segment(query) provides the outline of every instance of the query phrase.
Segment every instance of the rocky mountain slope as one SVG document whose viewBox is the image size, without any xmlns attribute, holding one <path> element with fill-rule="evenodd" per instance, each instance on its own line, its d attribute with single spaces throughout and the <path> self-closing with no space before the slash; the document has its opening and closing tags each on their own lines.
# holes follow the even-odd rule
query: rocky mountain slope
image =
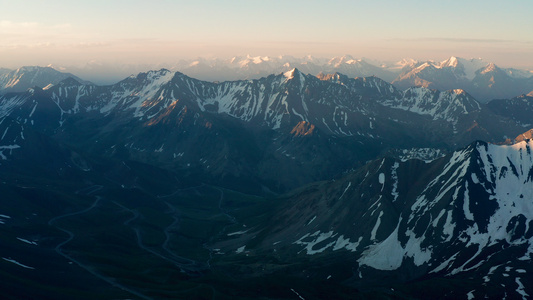
<svg viewBox="0 0 533 300">
<path fill-rule="evenodd" d="M 11 92 L 22 92 L 26 90 L 37 86 L 42 88 L 47 86 L 50 84 L 55 84 L 67 78 L 75 78 L 78 82 L 88 83 L 73 75 L 73 74 L 61 72 L 49 67 L 26 66 L 15 70 L 1 69 L 0 72 L 0 94 Z"/>
<path fill-rule="evenodd" d="M 236 226 L 228 229 L 228 234 L 212 246 L 226 255 L 220 257 L 221 265 L 231 256 L 230 263 L 237 264 L 259 257 L 266 261 L 273 261 L 271 265 L 249 270 L 249 276 L 261 276 L 269 272 L 287 272 L 297 277 L 304 276 L 296 265 L 306 265 L 305 276 L 322 281 L 334 280 L 365 290 L 388 286 L 398 293 L 412 293 L 410 286 L 417 290 L 421 298 L 447 298 L 478 297 L 498 298 L 504 296 L 520 299 L 533 293 L 529 284 L 533 249 L 533 218 L 532 212 L 533 170 L 532 141 L 528 140 L 509 146 L 499 146 L 478 142 L 429 163 L 416 160 L 400 161 L 392 159 L 379 159 L 338 179 L 314 184 L 287 195 L 268 221 L 256 225 L 251 218 L 242 220 L 246 227 Z M 447 287 L 444 296 L 438 286 Z"/>
<path fill-rule="evenodd" d="M 533 96 L 521 95 L 523 96 L 516 97 L 509 99 L 501 99 L 492 101 L 487 104 L 487 106 L 490 110 L 496 114 L 504 116 L 513 120 L 518 123 L 523 124 L 524 127 L 530 127 L 532 123 L 531 117 L 531 113 L 533 113 Z"/>
</svg>

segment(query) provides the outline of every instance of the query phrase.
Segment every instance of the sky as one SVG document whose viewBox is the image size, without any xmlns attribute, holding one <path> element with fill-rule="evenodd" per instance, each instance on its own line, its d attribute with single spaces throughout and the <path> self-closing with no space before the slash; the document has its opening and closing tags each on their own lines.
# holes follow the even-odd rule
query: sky
<svg viewBox="0 0 533 300">
<path fill-rule="evenodd" d="M 188 0 L 142 0 L 94 0 L 88 1 L 42 0 L 0 1 L 0 67 L 15 68 L 25 65 L 83 65 L 88 63 L 117 64 L 162 64 L 200 57 L 210 58 L 214 57 L 227 58 L 240 55 L 265 56 L 292 55 L 298 57 L 309 55 L 320 57 L 330 57 L 348 54 L 358 58 L 364 57 L 385 61 L 392 61 L 404 58 L 443 60 L 451 56 L 470 58 L 480 57 L 503 67 L 516 67 L 533 68 L 533 0 L 502 1 L 498 0 L 425 1 L 413 0 L 375 0 L 371 1 L 345 0 L 316 1 L 312 0 Z"/>
</svg>

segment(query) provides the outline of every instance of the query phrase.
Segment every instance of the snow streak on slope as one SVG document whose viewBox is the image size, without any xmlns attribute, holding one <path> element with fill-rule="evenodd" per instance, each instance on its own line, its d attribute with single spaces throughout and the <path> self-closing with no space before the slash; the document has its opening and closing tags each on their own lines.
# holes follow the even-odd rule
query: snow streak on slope
<svg viewBox="0 0 533 300">
<path fill-rule="evenodd" d="M 405 149 L 399 150 L 398 157 L 402 162 L 409 161 L 407 160 L 415 159 L 422 160 L 426 162 L 430 162 L 436 159 L 444 156 L 445 154 L 441 149 L 429 148 L 413 148 L 409 149 Z"/>
<path fill-rule="evenodd" d="M 17 95 L 9 97 L 10 96 L 0 96 L 0 118 L 10 115 L 12 111 L 21 106 L 25 103 L 28 99 L 27 95 L 23 94 L 17 94 Z"/>
<path fill-rule="evenodd" d="M 415 266 L 433 265 L 432 273 L 445 272 L 451 275 L 477 268 L 497 252 L 504 251 L 509 246 L 515 246 L 523 252 L 519 260 L 531 260 L 533 253 L 533 178 L 533 140 L 527 140 L 511 146 L 500 146 L 478 142 L 463 150 L 453 153 L 438 175 L 428 184 L 409 209 L 403 211 L 395 230 L 385 239 L 368 247 L 361 255 L 358 263 L 380 270 L 396 270 L 406 263 L 406 259 L 411 259 Z"/>
<path fill-rule="evenodd" d="M 286 100 L 287 96 L 282 86 L 285 80 L 290 80 L 293 78 L 278 77 L 271 82 L 247 81 L 223 83 L 223 84 L 216 86 L 214 93 L 204 96 L 202 107 L 210 105 L 218 108 L 217 112 L 226 114 L 246 121 L 250 121 L 256 118 L 262 119 L 266 123 L 275 129 L 280 128 L 283 115 L 289 115 L 289 105 Z"/>
<path fill-rule="evenodd" d="M 294 242 L 294 244 L 301 245 L 305 246 L 301 251 L 305 250 L 307 255 L 312 255 L 324 252 L 328 249 L 335 251 L 345 249 L 353 252 L 356 251 L 362 239 L 361 236 L 357 242 L 351 242 L 349 238 L 345 238 L 344 235 L 340 235 L 337 239 L 338 233 L 331 231 L 324 233 L 319 232 L 321 231 L 317 231 L 312 234 L 308 233 L 301 237 L 301 238 Z M 316 249 L 318 244 L 322 245 Z M 325 243 L 327 240 L 327 244 Z"/>
<path fill-rule="evenodd" d="M 523 256 L 523 260 L 531 260 L 530 256 L 533 245 L 533 239 L 528 233 L 532 232 L 533 218 L 533 184 L 533 140 L 526 140 L 511 146 L 499 146 L 488 144 L 479 144 L 476 149 L 479 153 L 478 165 L 482 171 L 471 176 L 471 181 L 485 190 L 489 196 L 489 202 L 495 202 L 497 207 L 488 220 L 488 224 L 477 222 L 463 232 L 464 241 L 469 245 L 477 245 L 479 254 L 484 247 L 492 246 L 502 241 L 512 245 L 520 245 L 525 244 L 529 246 L 529 252 Z M 478 201 L 469 189 L 465 193 L 465 213 L 473 220 L 476 212 L 475 205 L 470 201 Z M 459 267 L 451 273 L 462 271 L 464 267 Z"/>
<path fill-rule="evenodd" d="M 91 85 L 82 85 L 78 84 L 70 85 L 62 85 L 60 84 L 55 86 L 49 87 L 48 89 L 53 89 L 51 98 L 60 110 L 62 115 L 67 114 L 73 114 L 78 113 L 83 110 L 89 111 L 96 109 L 92 107 L 96 104 L 89 101 L 92 103 L 82 104 L 81 100 L 92 95 L 96 89 L 96 87 Z"/>
<path fill-rule="evenodd" d="M 20 143 L 25 139 L 24 134 L 24 128 L 19 124 L 12 120 L 5 118 L 0 118 L 0 160 L 8 160 L 8 157 L 12 155 L 14 150 L 21 148 Z"/>
<path fill-rule="evenodd" d="M 164 69 L 157 71 L 150 71 L 146 73 L 141 73 L 136 76 L 132 76 L 114 85 L 110 86 L 103 92 L 97 95 L 98 101 L 98 105 L 92 109 L 97 109 L 104 114 L 108 114 L 117 109 L 124 110 L 133 110 L 133 116 L 137 118 L 142 118 L 147 110 L 164 98 L 161 95 L 163 86 L 167 84 L 175 75 L 175 73 Z"/>
</svg>

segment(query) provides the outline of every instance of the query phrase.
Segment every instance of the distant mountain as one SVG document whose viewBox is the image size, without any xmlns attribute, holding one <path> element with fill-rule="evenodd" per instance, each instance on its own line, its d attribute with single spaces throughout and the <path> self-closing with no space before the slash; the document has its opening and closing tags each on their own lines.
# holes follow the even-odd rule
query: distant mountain
<svg viewBox="0 0 533 300">
<path fill-rule="evenodd" d="M 533 121 L 531 117 L 533 113 L 533 96 L 521 95 L 523 96 L 516 97 L 509 99 L 504 99 L 494 100 L 488 103 L 487 107 L 494 113 L 505 117 L 511 119 L 520 124 L 524 127 L 533 127 Z"/>
<path fill-rule="evenodd" d="M 510 98 L 533 91 L 533 71 L 513 68 L 501 68 L 480 58 L 467 59 L 453 56 L 443 61 L 419 61 L 412 59 L 406 59 L 396 62 L 382 62 L 364 58 L 355 58 L 349 55 L 329 58 L 319 58 L 311 56 L 297 57 L 284 55 L 280 56 L 247 56 L 235 56 L 231 59 L 203 58 L 181 60 L 176 63 L 110 65 L 96 62 L 91 62 L 84 65 L 71 66 L 58 68 L 90 79 L 94 82 L 106 85 L 116 83 L 126 76 L 152 69 L 166 68 L 172 71 L 178 71 L 201 80 L 214 82 L 259 79 L 268 75 L 287 72 L 295 68 L 306 74 L 314 75 L 340 73 L 353 78 L 375 76 L 393 84 L 403 90 L 412 87 L 424 87 L 443 90 L 463 89 L 479 101 L 485 103 L 494 99 Z"/>
<path fill-rule="evenodd" d="M 5 68 L 0 68 L 0 75 L 4 75 L 3 74 L 11 72 L 12 70 Z"/>
<path fill-rule="evenodd" d="M 339 72 L 351 77 L 358 77 L 377 76 L 387 81 L 391 81 L 397 76 L 394 72 L 368 62 L 363 59 L 356 59 L 348 55 L 340 57 L 336 57 L 328 59 L 307 56 L 303 58 L 297 58 L 290 56 L 266 57 L 256 56 L 234 57 L 228 60 L 212 59 L 214 60 L 202 59 L 182 61 L 170 69 L 179 71 L 193 77 L 211 81 L 221 81 L 245 79 L 258 79 L 274 73 L 286 72 L 296 68 L 307 74 L 332 73 Z"/>
<path fill-rule="evenodd" d="M 510 98 L 530 91 L 533 87 L 533 73 L 526 71 L 520 71 L 513 69 L 501 69 L 494 64 L 485 62 L 480 59 L 472 59 L 468 60 L 456 57 L 452 57 L 444 61 L 440 62 L 429 61 L 415 64 L 405 69 L 392 83 L 399 88 L 404 89 L 415 86 L 431 88 L 443 90 L 456 89 L 462 89 L 473 95 L 476 99 L 482 102 L 487 102 L 493 99 Z"/>
<path fill-rule="evenodd" d="M 432 88 L 440 88 L 436 85 L 445 86 L 454 86 L 454 88 L 462 88 L 462 82 L 474 79 L 476 71 L 486 66 L 488 64 L 480 59 L 475 59 L 467 60 L 460 58 L 452 57 L 440 63 L 430 61 L 422 62 L 417 62 L 407 67 L 401 75 L 393 81 L 394 84 L 402 88 L 407 88 L 416 86 L 420 86 Z"/>
<path fill-rule="evenodd" d="M 6 71 L 0 71 L 0 93 L 17 92 L 22 92 L 30 88 L 37 87 L 43 88 L 51 84 L 55 84 L 65 79 L 70 77 L 80 82 L 88 83 L 69 73 L 63 73 L 50 67 L 25 66 L 27 67 L 22 67 L 16 70 L 12 70 L 2 69 Z"/>
<path fill-rule="evenodd" d="M 420 62 L 410 59 L 405 59 L 394 64 L 370 63 L 363 59 L 356 59 L 348 55 L 326 59 L 320 59 L 312 57 L 296 58 L 288 56 L 272 57 L 235 57 L 229 60 L 214 60 L 200 59 L 193 61 L 182 61 L 171 69 L 181 71 L 193 77 L 216 81 L 246 79 L 256 79 L 273 73 L 286 72 L 294 68 L 313 75 L 333 73 L 337 72 L 352 77 L 361 77 L 376 76 L 394 84 L 397 88 L 404 89 L 412 87 L 424 87 L 442 90 L 463 89 L 482 102 L 487 102 L 492 99 L 507 98 L 530 92 L 533 88 L 533 75 L 532 71 L 513 69 L 503 69 L 481 59 L 468 59 L 453 57 L 441 62 L 428 61 Z"/>
<path fill-rule="evenodd" d="M 515 97 L 530 92 L 533 86 L 533 77 L 519 77 L 511 76 L 504 70 L 491 63 L 485 68 L 477 72 L 475 77 L 472 81 L 473 86 L 471 89 L 473 94 L 478 94 L 481 100 L 486 99 L 486 100 L 493 99 L 501 99 Z"/>
<path fill-rule="evenodd" d="M 533 77 L 533 71 L 529 70 L 524 70 L 512 68 L 507 68 L 503 70 L 511 77 L 520 79 L 523 78 L 529 78 Z"/>
</svg>

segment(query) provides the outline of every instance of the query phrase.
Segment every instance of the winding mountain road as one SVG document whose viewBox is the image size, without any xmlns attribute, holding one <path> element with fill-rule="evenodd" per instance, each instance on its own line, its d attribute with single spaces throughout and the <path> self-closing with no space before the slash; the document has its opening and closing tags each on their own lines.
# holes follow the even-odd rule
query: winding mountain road
<svg viewBox="0 0 533 300">
<path fill-rule="evenodd" d="M 60 243 L 55 247 L 55 251 L 60 255 L 64 257 L 68 260 L 73 262 L 91 274 L 100 279 L 110 284 L 115 287 L 127 292 L 138 297 L 142 299 L 153 299 L 138 292 L 118 283 L 112 278 L 106 277 L 98 273 L 91 268 L 85 265 L 79 261 L 62 251 L 62 247 L 67 244 L 75 238 L 75 234 L 68 230 L 55 224 L 59 220 L 61 219 L 84 214 L 90 211 L 95 208 L 102 199 L 103 198 L 97 195 L 95 200 L 90 207 L 87 208 L 80 211 L 69 213 L 54 217 L 48 221 L 48 225 L 55 227 L 59 230 L 64 232 L 68 235 L 68 239 Z"/>
<path fill-rule="evenodd" d="M 147 247 L 143 244 L 142 240 L 142 236 L 139 228 L 136 228 L 129 224 L 136 219 L 141 215 L 136 211 L 122 205 L 117 202 L 113 201 L 113 203 L 122 208 L 128 211 L 134 215 L 130 219 L 126 220 L 123 224 L 129 227 L 134 231 L 136 235 L 137 245 L 142 249 L 154 255 L 172 263 L 176 266 L 182 271 L 192 276 L 196 276 L 200 273 L 209 269 L 209 265 L 177 255 L 166 247 L 166 245 L 170 236 L 168 230 L 177 223 L 177 219 L 170 225 L 165 229 L 165 234 L 167 238 L 163 243 L 162 247 L 165 251 L 169 252 L 170 256 L 164 255 Z"/>
</svg>

